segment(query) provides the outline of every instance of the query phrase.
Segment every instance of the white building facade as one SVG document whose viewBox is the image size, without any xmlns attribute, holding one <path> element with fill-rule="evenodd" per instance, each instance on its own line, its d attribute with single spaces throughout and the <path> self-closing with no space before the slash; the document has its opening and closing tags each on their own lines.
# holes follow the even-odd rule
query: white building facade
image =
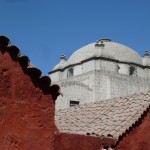
<svg viewBox="0 0 150 150">
<path fill-rule="evenodd" d="M 145 50 L 144 57 L 142 57 L 136 52 L 132 49 L 128 47 L 118 43 L 113 42 L 109 39 L 102 39 L 94 43 L 89 44 L 81 48 L 74 52 L 67 61 L 64 55 L 61 56 L 60 61 L 49 74 L 50 77 L 53 83 L 60 85 L 61 88 L 64 95 L 63 97 L 58 97 L 56 104 L 56 109 L 62 109 L 67 108 L 71 106 L 81 104 L 103 100 L 105 100 L 116 97 L 131 95 L 131 94 L 145 91 L 150 90 L 150 63 L 149 54 Z"/>
</svg>

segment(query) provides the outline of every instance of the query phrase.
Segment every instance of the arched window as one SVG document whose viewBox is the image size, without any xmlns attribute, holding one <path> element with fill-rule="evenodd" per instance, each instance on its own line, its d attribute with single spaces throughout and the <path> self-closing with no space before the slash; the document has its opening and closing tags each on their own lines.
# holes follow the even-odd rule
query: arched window
<svg viewBox="0 0 150 150">
<path fill-rule="evenodd" d="M 137 68 L 136 70 L 135 66 L 130 66 L 129 71 L 129 75 L 137 75 Z"/>
<path fill-rule="evenodd" d="M 73 68 L 69 68 L 67 72 L 67 77 L 70 77 L 74 75 L 74 69 Z"/>
</svg>

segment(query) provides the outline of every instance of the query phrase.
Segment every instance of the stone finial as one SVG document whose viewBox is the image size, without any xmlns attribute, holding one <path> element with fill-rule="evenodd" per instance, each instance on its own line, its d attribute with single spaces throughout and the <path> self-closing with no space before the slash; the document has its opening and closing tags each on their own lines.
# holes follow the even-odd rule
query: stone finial
<svg viewBox="0 0 150 150">
<path fill-rule="evenodd" d="M 145 66 L 149 65 L 148 66 L 150 65 L 149 53 L 150 52 L 146 51 L 144 53 L 143 61 L 143 65 Z"/>
<path fill-rule="evenodd" d="M 66 57 L 63 53 L 60 58 L 60 62 L 65 63 L 66 61 Z"/>
<path fill-rule="evenodd" d="M 99 41 L 100 40 L 96 41 L 95 46 L 95 47 L 99 47 Z"/>
<path fill-rule="evenodd" d="M 149 52 L 146 50 L 144 53 L 144 57 L 147 56 L 149 56 Z"/>
<path fill-rule="evenodd" d="M 106 45 L 102 42 L 104 41 L 101 41 L 100 46 L 100 47 L 104 47 Z"/>
<path fill-rule="evenodd" d="M 95 46 L 96 47 L 104 47 L 106 45 L 102 42 L 104 41 L 97 40 L 99 41 L 96 41 Z"/>
</svg>

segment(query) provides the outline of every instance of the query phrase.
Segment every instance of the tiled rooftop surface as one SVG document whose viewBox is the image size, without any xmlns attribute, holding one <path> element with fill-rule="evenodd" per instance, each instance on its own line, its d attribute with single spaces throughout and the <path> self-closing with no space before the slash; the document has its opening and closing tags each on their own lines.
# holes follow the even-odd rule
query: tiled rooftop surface
<svg viewBox="0 0 150 150">
<path fill-rule="evenodd" d="M 67 108 L 69 109 L 60 110 L 56 112 L 55 119 L 56 125 L 60 132 L 67 133 L 80 134 L 87 135 L 103 136 L 108 137 L 106 136 L 111 136 L 117 139 L 120 136 L 128 130 L 134 126 L 134 128 L 141 117 L 145 112 L 148 112 L 150 104 L 150 91 L 148 92 L 138 94 L 134 94 L 130 96 L 125 97 L 121 97 L 108 100 L 99 101 L 94 103 L 90 103 L 78 106 Z"/>
</svg>

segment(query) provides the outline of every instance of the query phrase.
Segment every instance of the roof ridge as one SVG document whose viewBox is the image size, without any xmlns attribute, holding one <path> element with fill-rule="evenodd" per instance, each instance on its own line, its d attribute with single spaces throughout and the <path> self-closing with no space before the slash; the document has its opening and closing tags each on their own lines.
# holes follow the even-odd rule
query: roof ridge
<svg viewBox="0 0 150 150">
<path fill-rule="evenodd" d="M 54 102 L 60 94 L 60 88 L 57 84 L 51 85 L 51 81 L 50 77 L 46 75 L 42 75 L 42 74 L 41 70 L 34 66 L 31 62 L 28 56 L 22 55 L 22 54 L 19 48 L 11 44 L 11 43 L 10 39 L 3 35 L 0 35 L 0 52 L 1 50 L 2 54 L 8 52 L 10 55 L 13 61 L 16 61 L 21 65 L 23 72 L 29 75 L 34 85 L 39 87 L 43 92 L 43 93 L 47 94 L 51 94 L 53 98 Z"/>
</svg>

